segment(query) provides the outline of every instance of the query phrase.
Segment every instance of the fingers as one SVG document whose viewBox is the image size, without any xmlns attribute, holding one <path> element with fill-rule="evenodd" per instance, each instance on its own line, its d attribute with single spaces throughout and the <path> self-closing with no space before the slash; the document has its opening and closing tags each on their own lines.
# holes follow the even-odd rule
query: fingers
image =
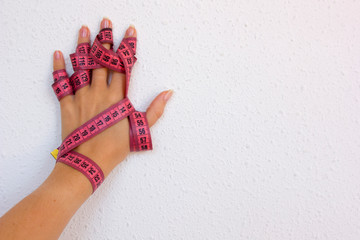
<svg viewBox="0 0 360 240">
<path fill-rule="evenodd" d="M 65 69 L 65 64 L 63 55 L 61 51 L 57 50 L 56 50 L 53 55 L 53 69 L 54 71 L 58 70 Z M 65 107 L 63 106 L 70 103 L 73 101 L 73 95 L 68 95 L 60 99 L 60 104 L 61 108 Z"/>
<path fill-rule="evenodd" d="M 83 43 L 90 43 L 90 32 L 89 28 L 85 25 L 83 25 L 79 31 L 78 42 L 78 44 Z"/>
<path fill-rule="evenodd" d="M 111 81 L 110 86 L 111 91 L 120 96 L 120 98 L 124 98 L 125 92 L 126 81 L 125 80 L 125 75 L 124 73 L 120 73 L 115 71 L 111 71 L 112 73 L 112 77 Z M 137 33 L 135 27 L 132 25 L 130 25 L 125 34 L 125 37 L 123 38 L 133 37 L 137 37 Z"/>
<path fill-rule="evenodd" d="M 134 25 L 130 25 L 127 30 L 125 34 L 125 37 L 123 38 L 136 37 L 137 37 L 137 32 Z"/>
<path fill-rule="evenodd" d="M 80 30 L 79 31 L 77 44 L 86 43 L 90 43 L 90 31 L 88 27 L 84 25 L 80 28 Z M 88 85 L 81 88 L 75 92 L 75 98 L 80 97 L 80 98 L 84 95 L 85 95 L 89 88 L 89 85 Z"/>
<path fill-rule="evenodd" d="M 92 83 L 90 88 L 94 88 L 95 91 L 102 91 L 107 88 L 108 84 L 107 83 L 108 69 L 104 67 L 103 68 L 93 69 L 92 72 Z M 112 23 L 109 19 L 105 18 L 103 18 L 100 25 L 100 29 L 108 28 L 112 28 Z M 106 49 L 110 49 L 110 45 L 109 43 L 106 43 L 102 44 Z"/>
<path fill-rule="evenodd" d="M 169 90 L 161 93 L 155 98 L 148 108 L 146 112 L 147 120 L 149 124 L 150 127 L 154 125 L 156 122 L 162 115 L 167 102 L 169 100 L 173 93 L 173 90 Z"/>
</svg>

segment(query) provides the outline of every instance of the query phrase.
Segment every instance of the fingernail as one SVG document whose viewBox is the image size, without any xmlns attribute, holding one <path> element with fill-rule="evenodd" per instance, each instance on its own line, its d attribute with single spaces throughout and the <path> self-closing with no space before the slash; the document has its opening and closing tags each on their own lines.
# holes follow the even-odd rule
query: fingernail
<svg viewBox="0 0 360 240">
<path fill-rule="evenodd" d="M 164 97 L 164 100 L 167 101 L 170 99 L 173 94 L 173 90 L 171 89 L 169 90 L 168 90 Z"/>
<path fill-rule="evenodd" d="M 109 19 L 105 18 L 104 17 L 101 24 L 101 28 L 111 28 L 111 23 Z"/>
<path fill-rule="evenodd" d="M 60 51 L 56 50 L 54 54 L 55 58 L 55 60 L 59 60 L 61 57 Z"/>
<path fill-rule="evenodd" d="M 134 26 L 132 25 L 131 24 L 126 33 L 126 36 L 130 37 L 134 35 Z"/>
<path fill-rule="evenodd" d="M 83 25 L 80 30 L 80 36 L 84 38 L 88 36 L 88 30 L 86 26 L 84 25 Z"/>
</svg>

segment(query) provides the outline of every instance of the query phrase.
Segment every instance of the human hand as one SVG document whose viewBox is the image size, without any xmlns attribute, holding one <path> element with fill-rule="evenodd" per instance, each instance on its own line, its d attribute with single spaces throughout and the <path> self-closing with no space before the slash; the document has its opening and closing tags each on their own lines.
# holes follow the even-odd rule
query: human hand
<svg viewBox="0 0 360 240">
<path fill-rule="evenodd" d="M 124 98 L 125 94 L 125 74 L 110 70 L 106 68 L 92 69 L 92 77 L 91 84 L 81 88 L 73 95 L 64 96 L 60 101 L 62 130 L 62 141 L 74 130 L 85 122 L 104 110 Z M 127 119 L 124 119 L 72 150 L 82 154 L 90 158 L 100 166 L 106 176 L 110 173 L 112 169 L 124 159 L 130 151 L 129 144 L 129 123 Z M 164 110 L 167 100 L 172 96 L 172 89 L 161 93 L 153 100 L 146 112 L 147 120 L 151 128 L 161 116 Z M 65 69 L 64 57 L 60 51 L 55 51 L 53 65 L 55 70 Z M 90 30 L 84 25 L 79 31 L 78 44 L 88 42 L 90 42 Z M 125 38 L 130 37 L 137 37 L 136 29 L 131 25 L 126 31 Z M 100 28 L 112 28 L 112 22 L 108 19 L 104 18 L 100 24 Z M 109 71 L 113 72 L 110 84 L 108 84 L 108 79 Z M 110 49 L 110 44 L 102 44 L 105 48 Z"/>
<path fill-rule="evenodd" d="M 17 204 L 3 216 L 0 219 L 0 239 L 9 239 L 32 239 L 58 239 L 61 233 L 73 215 L 92 193 L 94 189 L 93 183 L 81 172 L 58 160 L 54 169 L 45 181 L 33 192 Z M 91 84 L 84 86 L 76 91 L 74 95 L 59 96 L 60 102 L 62 130 L 62 140 L 80 126 L 95 116 L 125 98 L 125 74 L 113 71 L 110 85 L 107 80 L 109 72 L 108 68 L 98 68 L 92 70 Z M 117 124 L 112 114 L 112 119 L 115 124 L 111 126 L 109 122 L 105 130 L 90 138 L 72 150 L 88 157 L 99 166 L 106 177 L 116 165 L 122 161 L 130 151 L 129 122 L 127 117 L 123 119 L 117 117 Z M 172 96 L 172 90 L 160 93 L 152 102 L 146 112 L 147 121 L 150 128 L 159 118 L 163 113 L 167 100 Z M 55 51 L 53 63 L 54 71 L 65 69 L 64 57 L 60 51 Z M 79 32 L 78 43 L 90 42 L 90 32 L 88 28 L 83 26 Z M 136 31 L 134 27 L 129 27 L 126 32 L 125 37 L 136 37 Z M 103 19 L 101 23 L 101 29 L 113 27 L 109 19 Z M 131 109 L 134 114 L 140 114 L 126 104 L 129 115 Z M 105 48 L 110 49 L 110 44 L 102 44 Z M 63 78 L 68 84 L 70 79 Z M 122 117 L 129 116 L 125 114 L 126 109 Z M 65 83 L 63 89 L 67 89 Z M 84 164 L 83 168 L 89 167 Z M 71 94 L 73 91 L 66 92 Z M 61 91 L 56 93 L 62 94 Z"/>
</svg>

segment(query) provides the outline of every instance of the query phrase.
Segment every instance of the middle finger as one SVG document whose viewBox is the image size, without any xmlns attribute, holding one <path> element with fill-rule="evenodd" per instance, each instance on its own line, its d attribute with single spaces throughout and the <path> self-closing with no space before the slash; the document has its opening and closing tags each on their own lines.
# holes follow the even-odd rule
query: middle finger
<svg viewBox="0 0 360 240">
<path fill-rule="evenodd" d="M 106 89 L 108 85 L 108 80 L 107 82 L 108 74 L 108 68 L 104 67 L 100 68 L 94 69 L 92 71 L 92 78 L 91 89 L 94 89 L 94 91 L 102 91 Z M 100 25 L 100 29 L 108 28 L 112 28 L 112 23 L 109 19 L 105 18 L 103 18 Z M 104 43 L 102 44 L 106 49 L 110 49 L 110 44 L 108 43 Z"/>
</svg>

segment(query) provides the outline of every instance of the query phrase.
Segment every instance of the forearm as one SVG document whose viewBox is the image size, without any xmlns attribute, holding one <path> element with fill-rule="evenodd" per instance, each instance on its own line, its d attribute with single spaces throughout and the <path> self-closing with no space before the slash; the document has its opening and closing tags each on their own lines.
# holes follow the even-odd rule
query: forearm
<svg viewBox="0 0 360 240">
<path fill-rule="evenodd" d="M 92 193 L 92 186 L 86 177 L 81 173 L 62 163 L 57 163 L 52 172 L 42 185 L 7 212 L 4 216 L 0 218 L 0 239 L 58 239 L 58 238 L 68 222 L 78 209 Z"/>
</svg>

